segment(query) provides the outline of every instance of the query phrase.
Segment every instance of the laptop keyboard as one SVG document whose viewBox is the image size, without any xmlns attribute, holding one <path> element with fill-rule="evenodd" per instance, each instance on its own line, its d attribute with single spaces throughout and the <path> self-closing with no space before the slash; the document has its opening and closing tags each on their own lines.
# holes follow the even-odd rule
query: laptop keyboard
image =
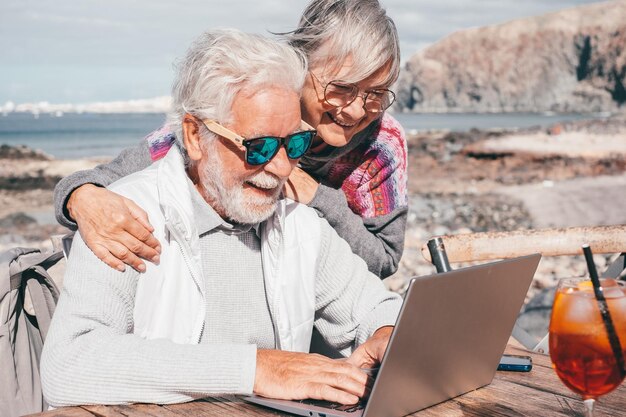
<svg viewBox="0 0 626 417">
<path fill-rule="evenodd" d="M 360 402 L 356 404 L 350 405 L 345 405 L 322 400 L 307 399 L 305 400 L 301 400 L 300 403 L 310 405 L 346 412 L 350 413 L 351 412 L 355 412 L 364 408 L 365 404 Z"/>
</svg>

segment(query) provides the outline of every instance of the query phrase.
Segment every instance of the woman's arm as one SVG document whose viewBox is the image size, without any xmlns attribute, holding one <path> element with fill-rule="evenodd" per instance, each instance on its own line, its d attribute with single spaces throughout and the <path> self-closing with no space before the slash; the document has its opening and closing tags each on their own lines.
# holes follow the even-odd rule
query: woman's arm
<svg viewBox="0 0 626 417">
<path fill-rule="evenodd" d="M 385 278 L 396 272 L 403 252 L 406 221 L 408 210 L 406 206 L 399 207 L 387 214 L 369 218 L 364 218 L 353 212 L 349 205 L 344 192 L 318 183 L 305 172 L 296 167 L 285 187 L 285 195 L 290 198 L 316 209 L 319 215 L 325 219 L 350 246 L 353 252 L 364 259 L 370 271 L 381 278 Z"/>
<path fill-rule="evenodd" d="M 404 206 L 398 208 L 387 214 L 369 218 L 363 218 L 351 210 L 343 192 L 320 184 L 318 191 L 310 204 L 337 232 L 350 246 L 353 252 L 364 259 L 370 271 L 381 278 L 385 278 L 396 272 L 404 249 L 404 238 L 408 208 Z"/>
<path fill-rule="evenodd" d="M 286 196 L 315 208 L 350 246 L 353 252 L 365 260 L 370 271 L 381 278 L 385 278 L 396 272 L 403 252 L 405 231 L 408 209 L 407 184 L 407 145 L 403 130 L 398 122 L 387 114 L 372 137 L 365 137 L 362 144 L 334 162 L 320 185 L 312 176 L 298 168 L 294 169 L 285 188 Z"/>
</svg>

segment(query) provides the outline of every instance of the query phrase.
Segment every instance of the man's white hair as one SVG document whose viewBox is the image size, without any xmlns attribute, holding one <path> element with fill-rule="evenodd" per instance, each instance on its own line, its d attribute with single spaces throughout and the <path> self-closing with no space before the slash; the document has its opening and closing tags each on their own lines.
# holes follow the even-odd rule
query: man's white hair
<svg viewBox="0 0 626 417">
<path fill-rule="evenodd" d="M 390 87 L 398 77 L 400 69 L 400 57 L 399 40 L 395 24 L 377 0 L 312 0 L 304 11 L 297 29 L 285 35 L 291 45 L 301 50 L 306 54 L 310 68 L 320 68 L 325 72 L 337 72 L 348 59 L 352 59 L 352 67 L 347 79 L 342 80 L 349 82 L 358 82 L 368 77 L 378 70 L 388 65 L 390 71 L 383 84 Z"/>
<path fill-rule="evenodd" d="M 254 91 L 265 87 L 278 86 L 283 89 L 293 91 L 300 95 L 307 69 L 307 62 L 303 54 L 286 43 L 269 39 L 260 35 L 248 34 L 233 29 L 208 31 L 204 33 L 192 43 L 185 56 L 177 65 L 177 71 L 173 85 L 171 110 L 168 116 L 168 122 L 174 130 L 179 144 L 183 149 L 182 121 L 186 112 L 203 119 L 211 119 L 223 123 L 229 123 L 231 116 L 231 109 L 234 97 L 241 91 Z M 203 137 L 210 136 L 204 128 Z"/>
</svg>

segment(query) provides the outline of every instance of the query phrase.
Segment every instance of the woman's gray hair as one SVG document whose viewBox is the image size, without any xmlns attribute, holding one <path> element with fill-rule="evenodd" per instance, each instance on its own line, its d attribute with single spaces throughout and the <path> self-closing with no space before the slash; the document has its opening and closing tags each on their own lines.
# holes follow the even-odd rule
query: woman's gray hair
<svg viewBox="0 0 626 417">
<path fill-rule="evenodd" d="M 231 116 L 231 108 L 235 95 L 243 90 L 252 92 L 270 86 L 276 86 L 293 91 L 300 95 L 306 73 L 307 64 L 304 55 L 286 43 L 266 38 L 260 35 L 247 34 L 234 29 L 209 31 L 204 33 L 192 43 L 185 56 L 178 64 L 175 79 L 173 84 L 171 109 L 168 115 L 168 122 L 176 134 L 179 146 L 183 145 L 182 122 L 185 113 L 189 113 L 201 119 L 211 119 L 223 123 L 229 123 Z"/>
<path fill-rule="evenodd" d="M 348 59 L 352 59 L 352 66 L 349 76 L 342 81 L 359 82 L 385 66 L 389 66 L 390 72 L 383 84 L 389 86 L 395 82 L 398 77 L 400 69 L 400 53 L 398 36 L 395 24 L 377 0 L 312 0 L 304 11 L 298 27 L 295 31 L 285 34 L 291 45 L 303 51 L 307 56 L 310 68 L 321 68 L 325 72 L 337 72 Z"/>
</svg>

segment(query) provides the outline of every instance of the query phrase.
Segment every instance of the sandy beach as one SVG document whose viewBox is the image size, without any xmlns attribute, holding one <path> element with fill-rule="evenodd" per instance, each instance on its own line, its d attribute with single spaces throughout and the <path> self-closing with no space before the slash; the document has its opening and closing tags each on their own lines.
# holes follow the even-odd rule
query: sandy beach
<svg viewBox="0 0 626 417">
<path fill-rule="evenodd" d="M 579 121 L 556 125 L 546 129 L 533 128 L 516 131 L 472 131 L 459 133 L 437 131 L 409 135 L 409 212 L 404 255 L 398 272 L 385 281 L 391 289 L 402 292 L 411 276 L 432 273 L 435 269 L 421 257 L 420 248 L 429 238 L 436 235 L 556 227 L 626 224 L 626 116 L 600 121 Z M 59 179 L 75 171 L 90 168 L 107 160 L 102 159 L 58 160 L 27 148 L 10 148 L 3 145 L 0 149 L 0 250 L 18 246 L 50 247 L 49 236 L 68 232 L 54 221 L 52 203 L 52 190 Z M 542 260 L 527 300 L 540 299 L 545 289 L 553 287 L 557 279 L 566 276 L 579 276 L 585 273 L 585 264 L 579 257 L 549 257 Z M 597 266 L 602 269 L 610 261 L 610 256 L 596 255 Z"/>
</svg>

